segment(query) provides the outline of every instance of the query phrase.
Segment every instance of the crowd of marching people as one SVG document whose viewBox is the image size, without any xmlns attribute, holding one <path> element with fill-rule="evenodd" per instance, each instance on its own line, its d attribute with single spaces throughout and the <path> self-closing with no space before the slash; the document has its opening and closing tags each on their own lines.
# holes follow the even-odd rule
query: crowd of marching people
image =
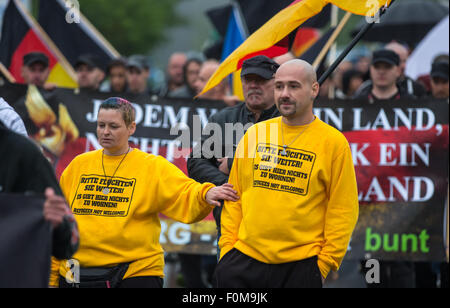
<svg viewBox="0 0 450 308">
<path fill-rule="evenodd" d="M 416 98 L 432 97 L 444 99 L 448 97 L 448 89 L 445 84 L 448 79 L 447 70 L 449 59 L 447 54 L 438 55 L 431 64 L 432 68 L 430 72 L 414 80 L 405 75 L 406 65 L 410 51 L 408 47 L 398 42 L 393 41 L 384 47 L 384 51 L 371 54 L 367 52 L 357 53 L 342 62 L 331 76 L 321 87 L 319 97 L 338 99 L 354 99 L 369 98 L 370 101 L 394 98 L 398 95 Z M 201 53 L 191 53 L 175 52 L 169 58 L 166 68 L 164 81 L 157 80 L 151 75 L 152 69 L 148 57 L 141 55 L 133 55 L 127 58 L 119 58 L 113 60 L 105 66 L 100 58 L 93 54 L 86 54 L 80 55 L 74 66 L 76 72 L 79 88 L 109 92 L 120 95 L 124 93 L 157 95 L 161 97 L 188 98 L 192 99 L 200 93 L 208 80 L 219 66 L 219 62 L 214 59 L 205 59 Z M 45 54 L 38 52 L 32 52 L 23 57 L 22 75 L 26 83 L 35 85 L 50 90 L 56 86 L 46 82 L 49 75 L 49 59 Z M 240 99 L 231 93 L 228 83 L 224 80 L 221 84 L 205 94 L 202 98 L 226 101 L 227 106 L 234 106 Z M 295 58 L 292 54 L 288 53 L 275 59 L 280 64 Z M 380 85 L 379 79 L 384 79 L 385 74 L 387 85 Z M 381 88 L 388 88 L 385 94 Z M 319 75 L 324 72 L 322 66 Z"/>
<path fill-rule="evenodd" d="M 79 88 L 110 93 L 112 97 L 101 104 L 97 122 L 97 136 L 102 149 L 86 153 L 74 159 L 66 169 L 60 179 L 56 179 L 40 153 L 25 141 L 27 134 L 23 120 L 7 102 L 0 98 L 0 136 L 2 164 L 0 171 L 0 192 L 23 193 L 30 190 L 45 194 L 44 218 L 52 224 L 54 243 L 51 285 L 72 288 L 76 282 L 68 282 L 64 263 L 57 260 L 70 259 L 74 254 L 87 269 L 86 275 L 95 275 L 88 268 L 103 268 L 102 275 L 98 280 L 84 285 L 93 287 L 105 284 L 109 287 L 163 287 L 164 256 L 169 264 L 176 260 L 181 278 L 177 284 L 187 287 L 321 287 L 329 273 L 338 269 L 357 219 L 358 207 L 355 177 L 348 145 L 340 134 L 318 120 L 311 112 L 315 99 L 359 100 L 371 103 L 383 101 L 430 98 L 449 100 L 449 56 L 444 54 L 433 59 L 429 73 L 414 80 L 404 73 L 410 49 L 399 42 L 392 42 L 371 52 L 344 60 L 330 77 L 320 87 L 316 81 L 325 68 L 316 73 L 310 65 L 297 59 L 289 53 L 273 60 L 259 55 L 244 62 L 241 75 L 244 100 L 234 95 L 226 79 L 211 90 L 197 97 L 221 63 L 194 53 L 175 52 L 169 57 L 163 82 L 156 84 L 151 77 L 153 68 L 145 55 L 136 55 L 112 60 L 106 67 L 95 54 L 80 55 L 74 66 Z M 225 108 L 208 120 L 222 126 L 226 123 L 252 124 L 252 130 L 263 129 L 264 121 L 280 121 L 284 150 L 308 139 L 305 147 L 315 147 L 315 151 L 330 151 L 330 161 L 339 162 L 339 169 L 323 158 L 318 164 L 335 192 L 326 200 L 327 185 L 314 184 L 311 188 L 313 197 L 289 209 L 301 218 L 307 216 L 315 221 L 303 231 L 289 216 L 275 221 L 271 236 L 263 230 L 261 219 L 269 222 L 274 218 L 273 209 L 252 210 L 248 202 L 294 204 L 299 201 L 288 194 L 249 188 L 243 180 L 251 171 L 252 164 L 233 159 L 241 140 L 234 140 L 237 147 L 222 157 L 212 158 L 191 155 L 187 162 L 188 176 L 163 159 L 129 147 L 128 140 L 136 129 L 132 104 L 121 97 L 125 93 L 135 95 L 147 94 L 161 97 L 191 99 L 194 105 L 196 98 L 223 101 Z M 106 178 L 104 196 L 110 193 L 113 178 L 134 179 L 133 209 L 126 218 L 109 223 L 102 217 L 72 213 L 67 203 L 74 209 L 80 180 L 86 174 L 101 174 L 92 182 Z M 164 254 L 159 239 L 160 226 L 157 215 L 161 213 L 178 221 L 193 223 L 206 217 L 213 210 L 219 234 L 218 256 L 206 256 L 191 254 Z M 438 279 L 441 287 L 448 287 L 448 263 L 395 261 L 382 263 L 385 287 L 435 287 Z M 44 53 L 32 52 L 23 57 L 22 75 L 26 83 L 51 91 L 56 87 L 47 81 L 49 74 L 49 59 Z M 320 203 L 336 209 L 335 215 L 326 217 Z M 312 141 L 331 134 L 326 148 Z M 14 157 L 3 150 L 14 148 L 24 157 Z M 301 241 L 299 250 L 289 247 L 288 241 Z M 32 165 L 39 168 L 18 172 L 18 167 Z M 99 225 L 109 231 L 93 237 Z M 318 203 L 306 213 L 297 209 Z M 292 278 L 293 273 L 306 278 L 300 282 Z M 338 231 L 330 227 L 332 223 L 343 226 Z M 307 107 L 297 109 L 294 101 Z M 286 228 L 290 232 L 281 232 L 276 226 Z M 25 174 L 32 174 L 39 178 L 32 180 Z M 152 231 L 146 235 L 140 231 L 147 228 Z M 321 230 L 330 230 L 325 239 Z M 332 177 L 340 173 L 345 180 Z M 216 267 L 217 258 L 221 259 L 220 267 Z M 303 90 L 294 88 L 298 83 Z M 252 141 L 242 139 L 245 144 Z"/>
</svg>

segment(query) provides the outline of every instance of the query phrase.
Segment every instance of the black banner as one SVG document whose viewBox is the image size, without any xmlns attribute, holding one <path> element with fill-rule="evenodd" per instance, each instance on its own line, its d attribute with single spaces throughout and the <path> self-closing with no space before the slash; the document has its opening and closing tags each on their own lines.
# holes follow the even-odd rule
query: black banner
<svg viewBox="0 0 450 308">
<path fill-rule="evenodd" d="M 447 223 L 444 213 L 447 202 L 448 176 L 448 101 L 422 100 L 420 101 L 396 101 L 371 104 L 353 101 L 339 102 L 323 102 L 317 105 L 314 111 L 318 117 L 342 131 L 350 144 L 357 178 L 360 207 L 360 214 L 346 257 L 348 259 L 370 259 L 397 260 L 401 259 L 419 261 L 426 260 L 445 261 L 445 232 Z"/>
<path fill-rule="evenodd" d="M 314 107 L 314 113 L 318 118 L 342 131 L 350 143 L 357 177 L 360 205 L 360 216 L 350 244 L 346 258 L 358 259 L 371 258 L 390 260 L 430 260 L 441 261 L 445 259 L 444 217 L 448 185 L 448 101 L 419 100 L 415 101 L 396 101 L 371 104 L 358 101 L 317 101 Z M 101 101 L 115 94 L 92 92 L 78 92 L 68 89 L 58 89 L 49 93 L 19 85 L 0 87 L 0 96 L 13 105 L 25 120 L 29 134 L 44 146 L 54 160 L 55 169 L 58 177 L 74 156 L 84 152 L 100 148 L 96 138 L 96 117 Z M 226 106 L 221 102 L 181 100 L 177 99 L 170 100 L 147 96 L 133 97 L 128 95 L 127 99 L 134 103 L 137 113 L 137 131 L 130 141 L 141 150 L 165 157 L 186 173 L 186 158 L 210 115 Z M 206 254 L 215 254 L 216 230 L 214 221 L 211 215 L 202 222 L 189 226 L 161 217 L 161 241 L 166 251 Z M 187 132 L 194 143 L 180 149 L 179 136 Z M 199 121 L 192 121 L 195 115 Z"/>
<path fill-rule="evenodd" d="M 48 288 L 50 270 L 51 244 L 51 225 L 44 220 L 43 209 L 44 198 L 31 197 L 27 196 L 4 193 L 0 195 L 0 288 Z"/>
</svg>

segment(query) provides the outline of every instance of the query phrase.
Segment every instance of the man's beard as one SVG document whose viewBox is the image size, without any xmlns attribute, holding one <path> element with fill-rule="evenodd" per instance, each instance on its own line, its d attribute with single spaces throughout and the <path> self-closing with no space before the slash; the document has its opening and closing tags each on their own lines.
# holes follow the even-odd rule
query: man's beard
<svg viewBox="0 0 450 308">
<path fill-rule="evenodd" d="M 277 108 L 282 116 L 287 117 L 294 115 L 296 112 L 296 102 L 289 99 L 279 99 L 277 103 Z M 289 104 L 289 105 L 294 107 L 292 110 L 286 111 L 283 110 L 281 105 L 283 105 L 284 104 Z"/>
</svg>

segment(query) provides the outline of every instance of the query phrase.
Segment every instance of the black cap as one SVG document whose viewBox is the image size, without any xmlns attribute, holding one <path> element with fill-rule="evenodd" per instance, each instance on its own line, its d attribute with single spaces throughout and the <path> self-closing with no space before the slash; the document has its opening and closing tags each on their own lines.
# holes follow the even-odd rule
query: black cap
<svg viewBox="0 0 450 308">
<path fill-rule="evenodd" d="M 77 69 L 77 67 L 84 64 L 92 68 L 98 68 L 103 71 L 105 71 L 105 68 L 99 56 L 98 56 L 94 54 L 83 54 L 78 57 L 78 58 L 75 63 L 74 68 Z"/>
<path fill-rule="evenodd" d="M 108 73 L 109 73 L 112 67 L 120 66 L 122 67 L 126 67 L 127 65 L 127 60 L 125 58 L 121 57 L 111 60 L 108 64 L 107 69 Z"/>
<path fill-rule="evenodd" d="M 386 63 L 395 66 L 399 66 L 400 62 L 400 58 L 399 58 L 398 54 L 391 50 L 383 49 L 382 50 L 378 50 L 373 53 L 372 64 L 381 63 Z"/>
<path fill-rule="evenodd" d="M 149 69 L 149 66 L 146 57 L 142 55 L 133 55 L 129 57 L 127 63 L 127 68 L 129 68 L 133 67 L 138 69 L 139 70 Z"/>
<path fill-rule="evenodd" d="M 433 63 L 430 75 L 432 78 L 437 77 L 438 77 L 442 78 L 446 80 L 449 80 L 449 63 L 445 61 L 441 61 Z"/>
<path fill-rule="evenodd" d="M 263 78 L 268 80 L 272 79 L 274 75 L 279 67 L 279 64 L 274 61 L 266 56 L 258 55 L 243 62 L 241 74 L 241 77 L 251 74 L 255 74 Z"/>
<path fill-rule="evenodd" d="M 29 66 L 35 63 L 41 63 L 46 67 L 48 67 L 49 63 L 49 61 L 48 57 L 44 54 L 40 52 L 32 52 L 25 54 L 23 57 L 23 65 L 25 66 Z"/>
</svg>

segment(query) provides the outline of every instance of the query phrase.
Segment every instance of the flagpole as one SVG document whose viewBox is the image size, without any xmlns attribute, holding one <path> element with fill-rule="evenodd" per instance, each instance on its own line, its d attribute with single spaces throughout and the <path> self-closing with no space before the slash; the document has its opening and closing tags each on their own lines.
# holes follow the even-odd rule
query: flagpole
<svg viewBox="0 0 450 308">
<path fill-rule="evenodd" d="M 332 9 L 331 20 L 331 24 L 333 28 L 337 27 L 338 23 L 338 19 L 339 11 L 338 7 L 335 5 L 333 5 Z M 337 44 L 335 39 L 330 49 L 330 53 L 328 59 L 328 64 L 329 64 L 333 63 L 336 59 L 337 53 Z M 329 87 L 328 96 L 329 99 L 334 99 L 335 97 L 335 87 L 334 83 L 331 83 Z"/>
<path fill-rule="evenodd" d="M 48 47 L 54 54 L 60 63 L 71 79 L 75 82 L 77 82 L 77 77 L 74 69 L 72 66 L 60 51 L 40 25 L 28 11 L 20 1 L 14 0 L 17 7 L 24 15 L 31 28 L 33 28 L 42 40 L 46 43 Z"/>
<path fill-rule="evenodd" d="M 246 39 L 249 37 L 250 33 L 249 34 L 248 26 L 244 17 L 243 13 L 239 4 L 236 0 L 232 0 L 231 3 L 231 5 L 235 8 L 238 13 L 240 18 L 239 18 L 241 25 L 241 26 L 244 31 L 245 39 Z M 233 12 L 232 13 L 233 15 Z"/>
<path fill-rule="evenodd" d="M 352 41 L 328 69 L 319 79 L 318 82 L 321 86 L 322 85 L 324 81 L 328 78 L 337 67 L 349 53 L 361 39 L 374 25 L 374 22 L 370 22 L 372 23 L 367 23 L 359 32 Z M 383 7 L 379 10 L 379 16 L 380 18 L 395 1 L 396 0 L 392 0 L 390 6 L 388 7 L 387 5 Z"/>
<path fill-rule="evenodd" d="M 3 64 L 3 63 L 0 62 L 0 72 L 7 78 L 10 83 L 15 83 L 16 81 L 12 74 L 9 71 Z"/>
<path fill-rule="evenodd" d="M 87 27 L 90 31 L 94 33 L 94 34 L 98 39 L 103 44 L 108 48 L 107 53 L 109 53 L 111 57 L 115 58 L 119 58 L 121 56 L 120 54 L 111 44 L 95 27 L 79 10 L 79 14 L 81 21 L 81 25 L 83 25 Z M 60 2 L 61 5 L 64 9 L 64 5 Z"/>
<path fill-rule="evenodd" d="M 352 14 L 349 12 L 347 12 L 327 42 L 317 57 L 312 65 L 316 70 L 320 64 L 335 41 L 337 37 L 343 29 L 346 24 L 350 18 Z"/>
</svg>

